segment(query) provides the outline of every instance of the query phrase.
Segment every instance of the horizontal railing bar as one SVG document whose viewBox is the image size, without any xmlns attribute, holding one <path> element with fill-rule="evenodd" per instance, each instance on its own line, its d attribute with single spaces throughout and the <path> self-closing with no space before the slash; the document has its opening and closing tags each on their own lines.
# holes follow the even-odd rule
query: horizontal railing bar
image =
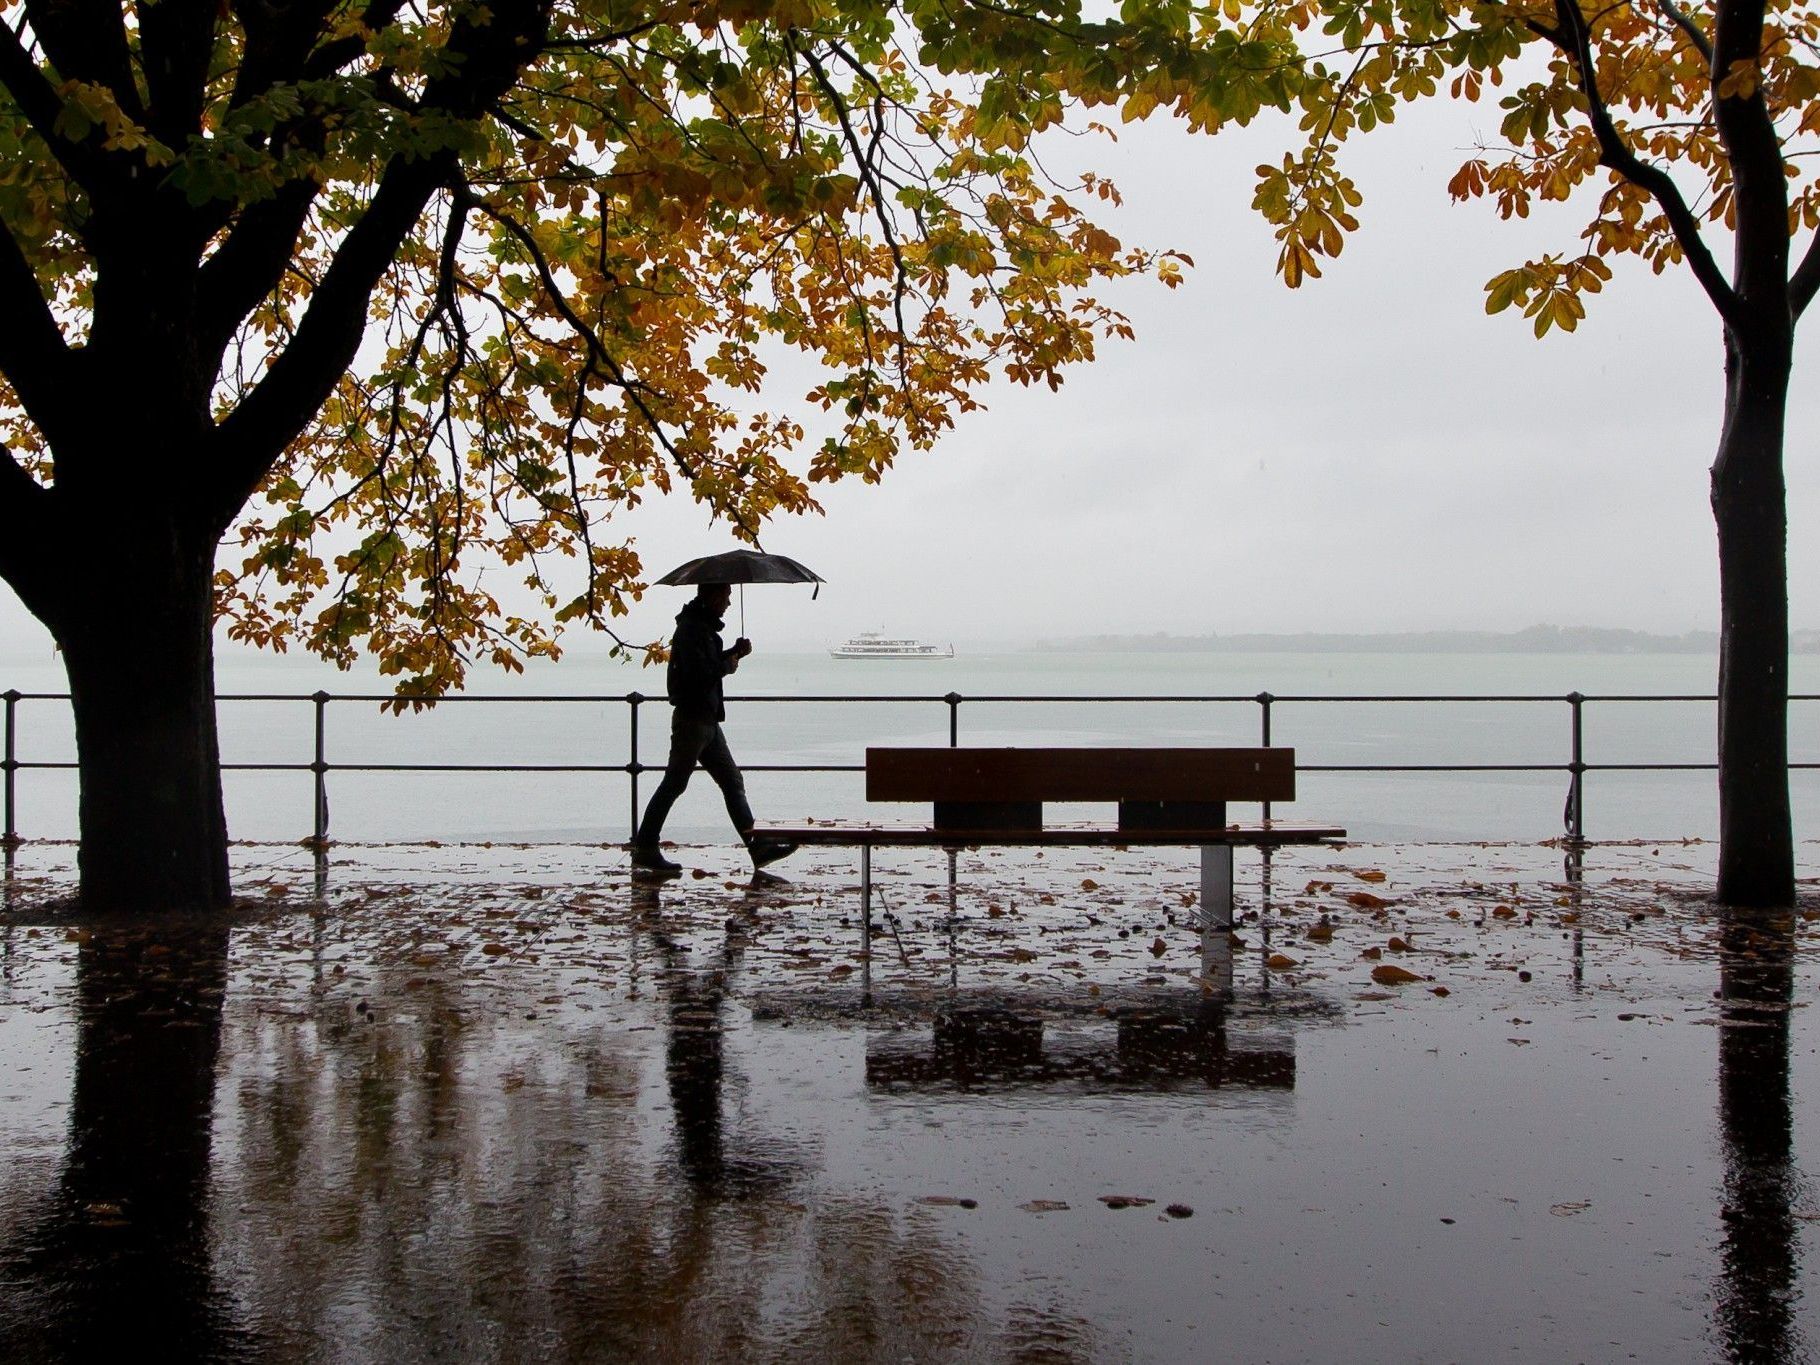
<svg viewBox="0 0 1820 1365">
<path fill-rule="evenodd" d="M 952 698 L 965 703 L 1192 703 L 1257 704 L 1264 695 L 1273 703 L 1565 703 L 1577 698 L 1580 702 L 1667 703 L 1717 702 L 1715 694 L 1597 694 L 1591 693 L 1455 694 L 1175 694 L 729 694 L 729 703 L 843 703 L 948 704 Z M 515 703 L 626 704 L 633 696 L 655 705 L 667 702 L 666 694 L 604 693 L 600 694 L 455 694 L 434 699 L 433 705 L 465 703 Z M 216 701 L 259 702 L 315 702 L 315 693 L 217 693 Z M 328 702 L 392 704 L 401 700 L 396 694 L 328 693 L 323 695 Z M 18 701 L 69 701 L 69 693 L 14 693 Z M 1788 694 L 1791 702 L 1820 701 L 1820 694 Z"/>
<path fill-rule="evenodd" d="M 326 770 L 338 772 L 474 772 L 523 773 L 542 772 L 623 773 L 634 770 L 630 763 L 604 764 L 393 764 L 336 762 L 325 764 Z M 1297 764 L 1298 773 L 1333 773 L 1516 772 L 1556 773 L 1573 771 L 1571 762 L 1544 764 Z M 1717 762 L 1613 763 L 1581 763 L 1581 772 L 1717 771 Z M 864 773 L 865 764 L 740 764 L 743 772 Z M 222 771 L 313 772 L 313 763 L 221 763 Z M 76 761 L 20 760 L 11 765 L 18 770 L 76 770 L 80 765 Z M 1820 762 L 1789 762 L 1790 771 L 1820 769 Z M 638 763 L 638 772 L 662 771 L 664 763 Z"/>
</svg>

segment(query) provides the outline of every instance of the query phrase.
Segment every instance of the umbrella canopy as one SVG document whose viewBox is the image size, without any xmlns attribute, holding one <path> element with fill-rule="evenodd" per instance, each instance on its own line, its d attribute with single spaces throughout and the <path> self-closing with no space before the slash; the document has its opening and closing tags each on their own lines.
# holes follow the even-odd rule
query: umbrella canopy
<svg viewBox="0 0 1820 1365">
<path fill-rule="evenodd" d="M 743 585 L 750 583 L 813 583 L 817 585 L 813 596 L 819 596 L 819 587 L 825 580 L 794 559 L 752 550 L 739 549 L 688 561 L 657 580 L 658 585 L 681 586 L 712 584 L 740 585 L 740 631 L 744 635 Z"/>
<path fill-rule="evenodd" d="M 783 583 L 821 583 L 826 581 L 793 558 L 744 549 L 739 549 L 688 561 L 655 581 L 661 585 L 679 586 L 711 584 Z"/>
</svg>

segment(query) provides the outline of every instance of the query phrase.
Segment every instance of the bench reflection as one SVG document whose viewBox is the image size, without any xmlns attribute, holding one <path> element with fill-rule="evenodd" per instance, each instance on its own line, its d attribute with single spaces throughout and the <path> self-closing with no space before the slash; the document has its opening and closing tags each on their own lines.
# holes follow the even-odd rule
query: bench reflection
<svg viewBox="0 0 1820 1365">
<path fill-rule="evenodd" d="M 892 1091 L 1007 1089 L 1064 1085 L 1106 1090 L 1151 1090 L 1182 1085 L 1288 1090 L 1295 1086 L 1296 1068 L 1292 1039 L 1231 1036 L 1228 1006 L 1215 998 L 1194 1003 L 1134 1006 L 1110 1012 L 1110 1023 L 1049 1031 L 1040 1014 L 997 1005 L 955 1006 L 937 1012 L 930 1038 L 880 1034 L 867 1040 L 866 1077 L 870 1088 Z"/>
</svg>

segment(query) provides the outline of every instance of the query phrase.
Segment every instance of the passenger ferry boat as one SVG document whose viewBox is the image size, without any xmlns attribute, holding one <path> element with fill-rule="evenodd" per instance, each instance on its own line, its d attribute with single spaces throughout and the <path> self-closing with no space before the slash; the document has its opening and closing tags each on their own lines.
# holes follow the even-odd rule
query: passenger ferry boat
<svg viewBox="0 0 1820 1365">
<path fill-rule="evenodd" d="M 905 639 L 886 638 L 877 632 L 864 632 L 830 649 L 831 658 L 844 660 L 863 659 L 948 659 L 953 657 L 952 645 L 942 646 Z"/>
</svg>

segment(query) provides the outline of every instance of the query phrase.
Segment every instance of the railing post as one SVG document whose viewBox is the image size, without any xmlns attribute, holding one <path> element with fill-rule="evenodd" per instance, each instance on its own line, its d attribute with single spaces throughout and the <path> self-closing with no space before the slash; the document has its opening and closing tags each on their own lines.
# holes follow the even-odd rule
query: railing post
<svg viewBox="0 0 1820 1365">
<path fill-rule="evenodd" d="M 646 699 L 642 694 L 635 691 L 625 697 L 629 710 L 629 744 L 627 770 L 629 777 L 630 805 L 628 843 L 636 839 L 639 817 L 639 775 L 642 769 L 639 758 L 639 726 L 640 706 Z"/>
<path fill-rule="evenodd" d="M 1257 693 L 1256 700 L 1260 707 L 1261 735 L 1261 746 L 1267 748 L 1272 746 L 1272 705 L 1275 699 L 1268 691 Z M 1272 803 L 1265 801 L 1262 805 L 1262 818 L 1267 821 L 1272 817 Z"/>
<path fill-rule="evenodd" d="M 1583 780 L 1586 769 L 1583 751 L 1583 694 L 1576 691 L 1568 694 L 1565 699 L 1570 707 L 1571 731 L 1569 772 L 1570 783 L 1564 814 L 1566 837 L 1571 845 L 1577 846 L 1585 843 Z"/>
<path fill-rule="evenodd" d="M 313 829 L 310 845 L 319 850 L 325 848 L 328 840 L 329 812 L 326 778 L 328 767 L 326 759 L 326 707 L 331 698 L 327 692 L 319 690 L 310 696 L 314 706 L 314 754 L 312 763 L 314 802 Z"/>
<path fill-rule="evenodd" d="M 959 693 L 951 692 L 944 696 L 943 701 L 949 706 L 949 748 L 958 747 L 958 711 L 963 698 Z"/>
<path fill-rule="evenodd" d="M 3 842 L 6 849 L 11 850 L 20 842 L 16 827 L 16 774 L 18 767 L 16 756 L 16 706 L 22 694 L 15 689 L 4 693 L 4 829 Z"/>
</svg>

